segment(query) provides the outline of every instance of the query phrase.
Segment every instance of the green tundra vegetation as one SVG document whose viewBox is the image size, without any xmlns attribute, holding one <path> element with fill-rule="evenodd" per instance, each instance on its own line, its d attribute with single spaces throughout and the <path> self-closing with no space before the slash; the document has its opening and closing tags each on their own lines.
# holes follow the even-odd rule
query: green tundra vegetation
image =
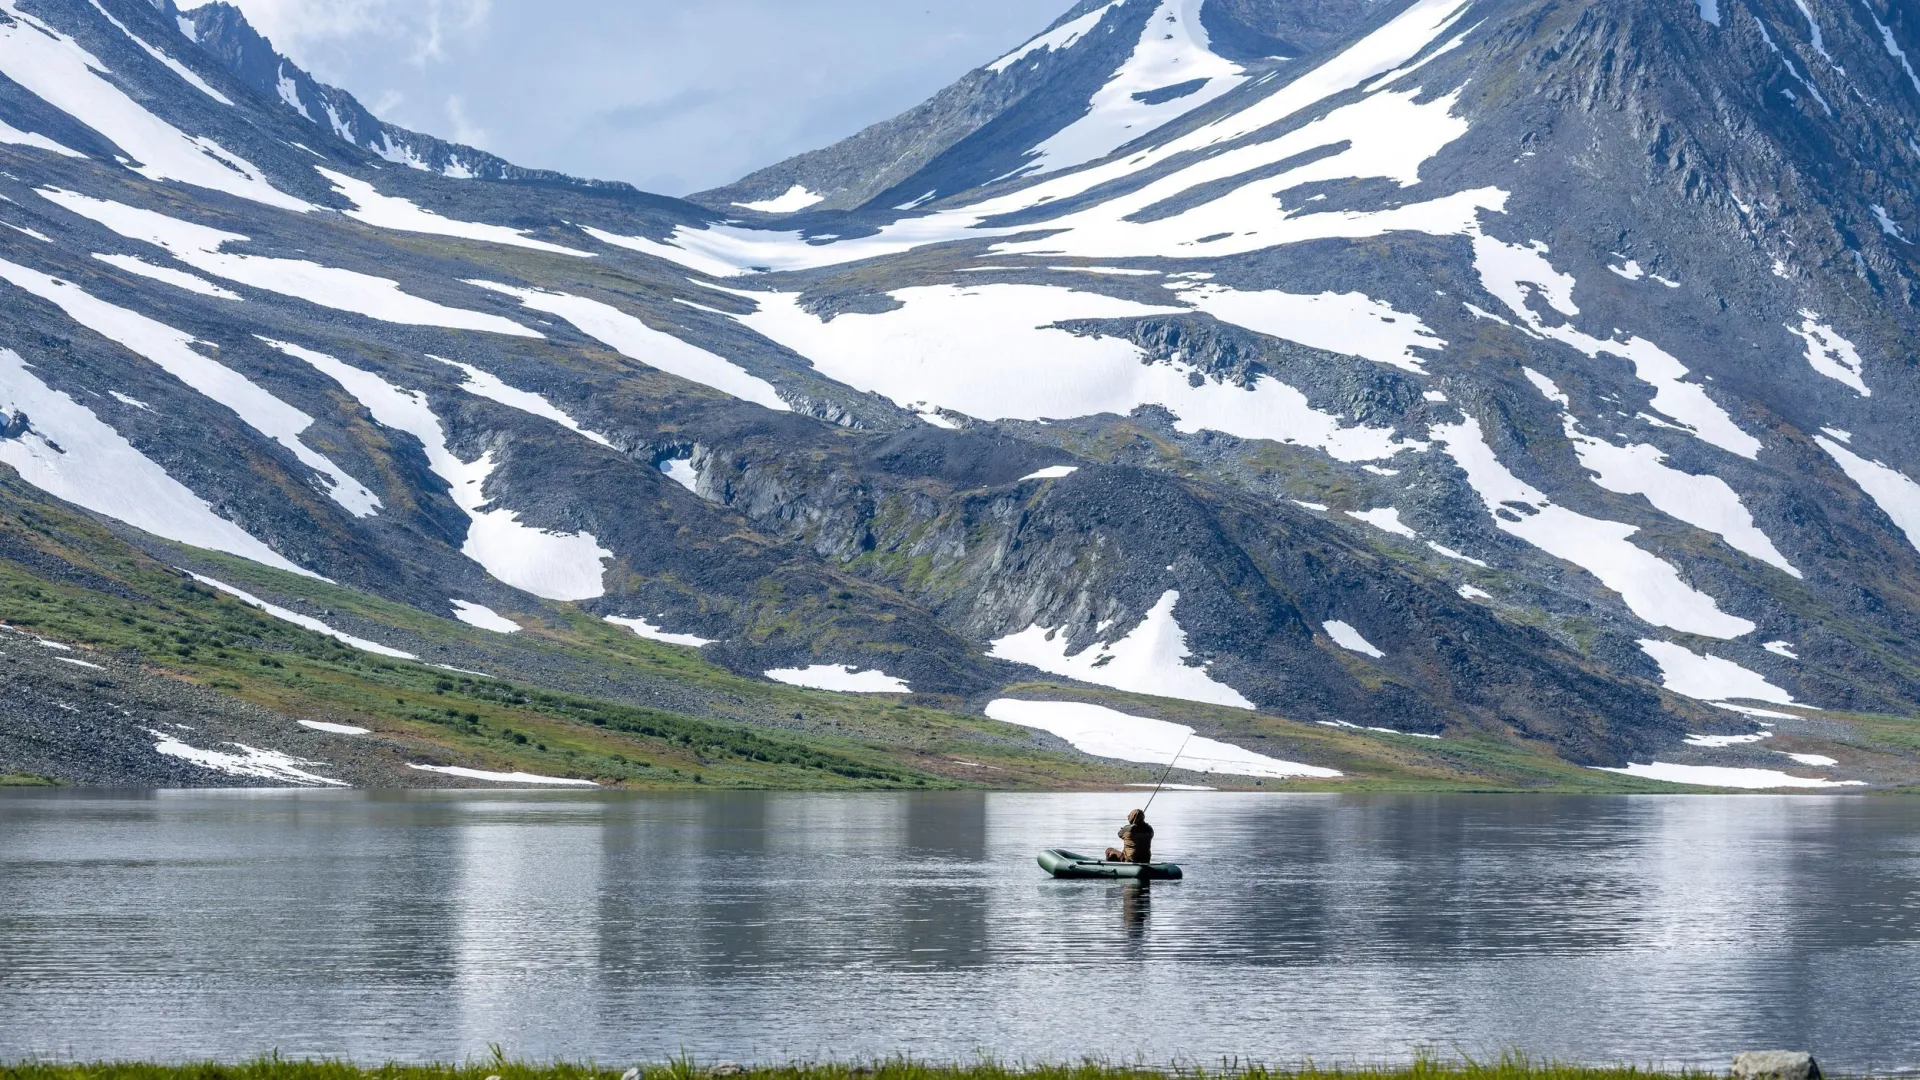
<svg viewBox="0 0 1920 1080">
<path fill-rule="evenodd" d="M 525 630 L 499 635 L 336 584 L 299 577 L 239 559 L 116 531 L 35 491 L 0 468 L 0 623 L 172 680 L 285 717 L 369 727 L 397 759 L 427 753 L 473 767 L 590 779 L 625 788 L 926 789 L 962 787 L 1031 790 L 1096 789 L 1154 780 L 1158 770 L 1042 746 L 1033 732 L 979 716 L 974 703 L 939 695 L 844 694 L 804 689 L 736 674 L 693 649 L 644 639 L 569 603 L 508 612 Z M 1540 746 L 1489 733 L 1459 733 L 1440 740 L 1338 729 L 1262 713 L 1040 681 L 1007 688 L 1015 696 L 1087 701 L 1193 726 L 1272 756 L 1338 768 L 1342 779 L 1268 781 L 1175 773 L 1173 780 L 1262 790 L 1654 792 L 1685 788 L 1577 767 Z M 299 611 L 321 614 L 336 629 L 418 654 L 417 662 L 369 653 L 281 619 L 190 578 L 181 566 Z M 1850 724 L 1878 752 L 1920 756 L 1920 728 L 1898 718 L 1826 716 L 1838 729 Z M 0 760 L 0 786 L 50 782 Z"/>
</svg>

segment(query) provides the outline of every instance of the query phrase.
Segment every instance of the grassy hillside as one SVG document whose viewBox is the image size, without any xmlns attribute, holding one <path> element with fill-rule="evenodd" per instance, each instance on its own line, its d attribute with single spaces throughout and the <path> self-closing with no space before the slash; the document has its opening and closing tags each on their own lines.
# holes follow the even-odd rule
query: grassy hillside
<svg viewBox="0 0 1920 1080">
<path fill-rule="evenodd" d="M 1026 789 L 1109 787 L 1150 780 L 1152 770 L 1085 757 L 1040 734 L 973 715 L 977 703 L 931 695 L 857 695 L 811 691 L 741 676 L 708 662 L 697 650 L 646 640 L 566 603 L 506 613 L 526 629 L 500 635 L 341 587 L 109 527 L 28 487 L 9 472 L 0 477 L 0 624 L 69 647 L 106 676 L 44 662 L 35 669 L 81 680 L 112 696 L 113 679 L 151 685 L 152 717 L 252 745 L 281 747 L 287 729 L 318 743 L 328 761 L 349 760 L 352 782 L 375 785 L 455 782 L 405 766 L 422 763 L 589 779 L 622 787 L 913 788 L 968 786 Z M 1280 758 L 1330 765 L 1347 774 L 1342 780 L 1283 782 L 1174 774 L 1222 786 L 1306 789 L 1645 791 L 1674 788 L 1572 766 L 1539 748 L 1487 737 L 1435 740 L 1332 728 L 1237 710 L 1040 682 L 1012 688 L 1020 696 L 1086 700 L 1186 723 Z M 418 662 L 369 653 L 271 615 L 188 576 L 181 567 L 321 621 L 336 630 L 418 655 Z M 1882 755 L 1920 753 L 1913 724 L 1884 717 L 1865 726 Z M 0 755 L 0 784 L 70 780 L 59 768 L 29 767 Z M 365 737 L 318 736 L 289 724 L 300 719 L 370 729 Z M 197 694 L 173 703 L 170 686 Z M 22 663 L 46 658 L 16 649 Z"/>
</svg>

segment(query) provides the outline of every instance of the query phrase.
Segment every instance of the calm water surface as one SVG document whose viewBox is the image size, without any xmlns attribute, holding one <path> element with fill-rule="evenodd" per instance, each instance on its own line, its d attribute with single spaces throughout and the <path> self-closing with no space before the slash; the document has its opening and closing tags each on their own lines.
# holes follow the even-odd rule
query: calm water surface
<svg viewBox="0 0 1920 1080">
<path fill-rule="evenodd" d="M 0 1056 L 234 1058 L 264 1052 L 380 1059 L 465 1059 L 498 1042 L 512 1055 L 624 1062 L 679 1054 L 758 1061 L 911 1053 L 927 1059 L 1072 1059 L 1088 1053 L 1150 1061 L 1383 1059 L 1427 1047 L 1478 1054 L 1513 1048 L 1574 1059 L 1720 1066 L 1738 1048 L 1810 1047 L 1830 1069 L 1914 1071 L 1920 1059 L 1920 803 L 1896 798 L 1736 796 L 1596 798 L 1163 794 L 1153 808 L 1160 854 L 1186 866 L 1186 881 L 1139 886 L 1049 880 L 1032 862 L 1043 845 L 1099 850 L 1139 796 L 978 794 L 637 796 L 602 793 L 65 793 L 0 793 Z"/>
</svg>

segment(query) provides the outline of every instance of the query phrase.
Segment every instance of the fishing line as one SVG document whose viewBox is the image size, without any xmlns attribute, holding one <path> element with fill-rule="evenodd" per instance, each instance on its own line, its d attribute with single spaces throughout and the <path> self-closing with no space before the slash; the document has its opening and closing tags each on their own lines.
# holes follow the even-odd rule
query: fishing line
<svg viewBox="0 0 1920 1080">
<path fill-rule="evenodd" d="M 1146 809 L 1150 809 L 1152 803 L 1171 771 L 1174 765 L 1178 761 L 1193 733 L 1191 730 L 1167 766 L 1142 810 L 1143 817 Z"/>
</svg>

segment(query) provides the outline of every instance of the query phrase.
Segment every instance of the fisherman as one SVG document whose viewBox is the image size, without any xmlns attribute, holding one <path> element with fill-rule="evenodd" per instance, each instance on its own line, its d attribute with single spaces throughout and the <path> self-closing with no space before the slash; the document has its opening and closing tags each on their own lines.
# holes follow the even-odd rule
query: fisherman
<svg viewBox="0 0 1920 1080">
<path fill-rule="evenodd" d="M 1119 830 L 1118 835 L 1123 842 L 1121 849 L 1108 848 L 1105 853 L 1105 859 L 1110 862 L 1127 862 L 1142 864 L 1151 863 L 1151 846 L 1154 830 L 1147 822 L 1142 809 L 1134 809 L 1127 815 L 1127 824 Z"/>
</svg>

